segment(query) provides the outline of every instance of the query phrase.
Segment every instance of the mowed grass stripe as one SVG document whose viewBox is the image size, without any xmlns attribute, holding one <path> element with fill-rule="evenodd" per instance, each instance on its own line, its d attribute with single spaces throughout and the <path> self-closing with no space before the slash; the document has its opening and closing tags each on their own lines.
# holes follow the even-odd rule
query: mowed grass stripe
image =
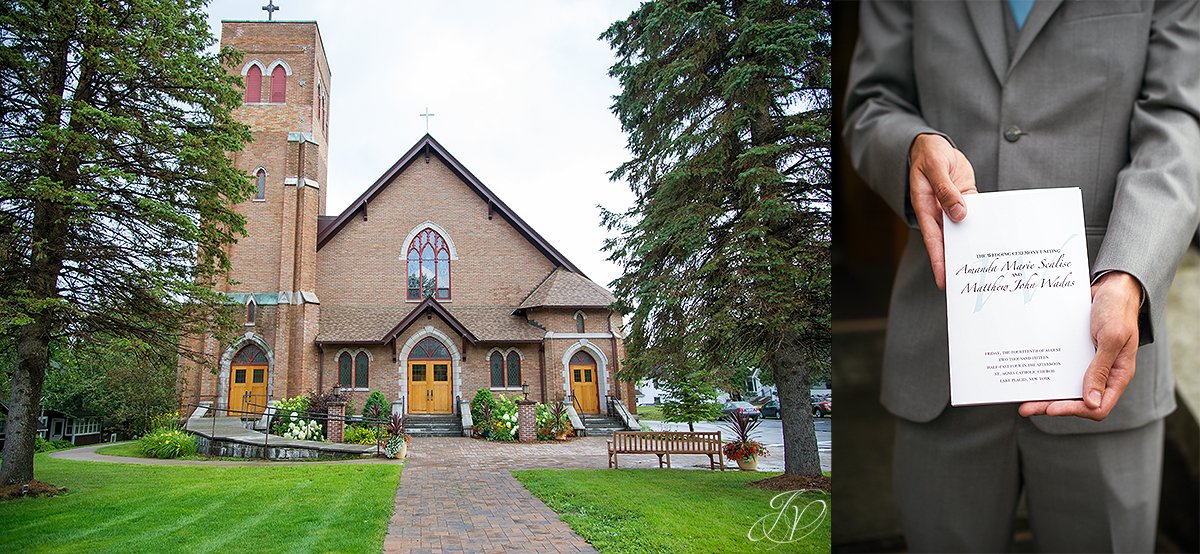
<svg viewBox="0 0 1200 554">
<path fill-rule="evenodd" d="M 58 460 L 40 454 L 34 459 L 37 479 L 69 488 L 69 492 L 54 498 L 24 499 L 0 503 L 0 552 L 64 551 L 111 552 L 149 551 L 184 552 L 224 551 L 232 548 L 268 552 L 315 550 L 344 551 L 379 551 L 392 510 L 401 466 L 389 464 L 344 464 L 264 467 L 152 466 Z"/>
<path fill-rule="evenodd" d="M 799 511 L 812 502 L 818 503 L 801 518 L 800 531 L 792 535 L 787 534 L 787 525 L 779 527 L 773 537 L 777 541 L 748 539 L 747 534 L 758 519 L 780 512 L 769 505 L 778 492 L 749 488 L 745 483 L 776 475 L 771 473 L 716 472 L 684 470 L 623 469 L 619 470 L 544 470 L 514 471 L 513 475 L 533 493 L 559 514 L 561 519 L 603 553 L 776 552 L 828 552 L 830 548 L 830 524 L 827 513 L 819 519 L 820 507 L 829 505 L 830 497 L 827 493 L 810 493 L 798 496 L 793 503 Z M 809 519 L 814 519 L 816 530 L 807 536 L 801 536 Z"/>
</svg>

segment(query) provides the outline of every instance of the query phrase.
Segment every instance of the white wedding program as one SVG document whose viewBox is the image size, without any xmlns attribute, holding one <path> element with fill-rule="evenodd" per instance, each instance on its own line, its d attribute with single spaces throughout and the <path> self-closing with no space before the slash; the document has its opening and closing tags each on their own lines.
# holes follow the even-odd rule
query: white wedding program
<svg viewBox="0 0 1200 554">
<path fill-rule="evenodd" d="M 951 400 L 953 406 L 1081 398 L 1084 372 L 1095 354 L 1089 331 L 1090 309 L 1089 272 L 1080 188 L 1051 188 L 964 195 L 968 216 L 958 224 L 944 217 L 944 227 Z"/>
</svg>

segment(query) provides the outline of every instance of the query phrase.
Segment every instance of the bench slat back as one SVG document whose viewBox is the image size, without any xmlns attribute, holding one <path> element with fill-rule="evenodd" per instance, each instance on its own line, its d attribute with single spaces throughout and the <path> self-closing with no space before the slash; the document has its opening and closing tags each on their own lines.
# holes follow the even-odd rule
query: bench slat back
<svg viewBox="0 0 1200 554">
<path fill-rule="evenodd" d="M 633 450 L 648 450 L 666 452 L 709 452 L 721 449 L 720 431 L 712 432 L 655 432 L 633 431 L 618 431 L 613 434 L 613 449 L 618 451 Z"/>
</svg>

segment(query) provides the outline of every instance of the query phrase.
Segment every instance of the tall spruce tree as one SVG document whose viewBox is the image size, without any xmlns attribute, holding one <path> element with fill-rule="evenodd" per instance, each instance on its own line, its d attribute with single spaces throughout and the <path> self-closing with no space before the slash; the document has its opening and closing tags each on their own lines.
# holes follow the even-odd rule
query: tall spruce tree
<svg viewBox="0 0 1200 554">
<path fill-rule="evenodd" d="M 208 29 L 203 0 L 11 0 L 0 6 L 0 160 L 0 330 L 15 349 L 0 485 L 33 479 L 33 441 L 51 343 L 68 334 L 75 340 L 124 338 L 152 348 L 175 349 L 182 333 L 203 331 L 230 321 L 220 308 L 224 300 L 213 287 L 229 265 L 224 246 L 242 232 L 244 219 L 231 207 L 253 193 L 248 176 L 237 170 L 225 152 L 239 150 L 250 138 L 249 129 L 232 119 L 232 109 L 240 103 L 240 79 L 227 74 L 223 64 L 234 62 L 234 51 L 211 52 L 215 40 Z"/>
<path fill-rule="evenodd" d="M 636 379 L 652 373 L 663 379 L 684 379 L 694 362 L 724 375 L 743 367 L 763 368 L 778 387 L 783 419 L 786 473 L 819 476 L 820 467 L 809 403 L 809 377 L 828 366 L 830 315 L 830 23 L 826 0 L 665 0 L 648 2 L 603 33 L 619 58 L 610 72 L 623 86 L 612 107 L 628 136 L 632 158 L 612 172 L 614 180 L 626 180 L 638 197 L 626 213 L 603 212 L 604 221 L 617 236 L 605 245 L 611 259 L 623 265 L 626 273 L 613 284 L 620 304 L 632 314 L 624 378 Z"/>
</svg>

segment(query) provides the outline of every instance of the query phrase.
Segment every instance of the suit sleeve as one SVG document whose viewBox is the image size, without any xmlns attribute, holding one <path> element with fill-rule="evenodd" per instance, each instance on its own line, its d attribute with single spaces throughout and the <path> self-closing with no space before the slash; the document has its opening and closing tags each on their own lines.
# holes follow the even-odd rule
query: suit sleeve
<svg viewBox="0 0 1200 554">
<path fill-rule="evenodd" d="M 843 132 L 853 165 L 871 188 L 913 229 L 917 228 L 908 193 L 909 148 L 917 135 L 927 133 L 940 134 L 953 142 L 948 136 L 934 129 L 921 117 L 914 75 L 912 53 L 912 17 L 909 2 L 879 2 L 867 0 L 860 5 L 859 36 L 850 70 L 845 106 L 846 120 Z"/>
<path fill-rule="evenodd" d="M 1200 11 L 1195 0 L 1156 2 L 1152 20 L 1141 94 L 1133 110 L 1130 128 L 1130 160 L 1118 175 L 1107 232 L 1092 269 L 1094 275 L 1115 270 L 1130 273 L 1142 284 L 1148 294 L 1139 323 L 1142 344 L 1153 341 L 1152 321 L 1163 321 L 1161 312 L 1176 268 L 1200 219 L 1200 72 L 1195 68 L 1200 56 Z"/>
</svg>

